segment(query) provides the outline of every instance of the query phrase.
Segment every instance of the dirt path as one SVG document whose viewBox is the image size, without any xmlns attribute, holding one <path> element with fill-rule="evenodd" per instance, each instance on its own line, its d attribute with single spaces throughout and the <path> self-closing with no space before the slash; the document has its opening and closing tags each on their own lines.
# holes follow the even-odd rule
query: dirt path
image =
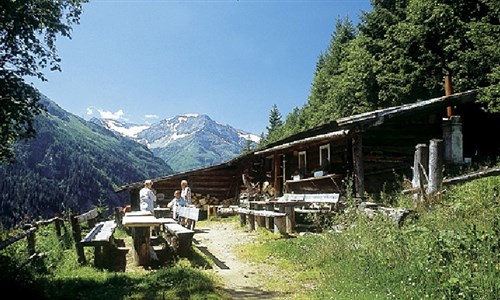
<svg viewBox="0 0 500 300">
<path fill-rule="evenodd" d="M 238 226 L 239 224 L 232 222 L 205 222 L 198 228 L 194 238 L 194 244 L 203 253 L 213 260 L 215 264 L 213 271 L 220 276 L 225 291 L 230 295 L 231 299 L 283 299 L 278 292 L 266 290 L 266 287 L 262 283 L 274 276 L 278 276 L 279 272 L 274 266 L 242 262 L 237 256 L 235 245 L 253 243 L 255 235 L 246 231 Z"/>
</svg>

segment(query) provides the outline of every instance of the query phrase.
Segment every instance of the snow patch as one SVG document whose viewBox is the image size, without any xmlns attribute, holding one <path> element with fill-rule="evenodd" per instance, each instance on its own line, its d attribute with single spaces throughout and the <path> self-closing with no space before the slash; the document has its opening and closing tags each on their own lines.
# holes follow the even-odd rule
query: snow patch
<svg viewBox="0 0 500 300">
<path fill-rule="evenodd" d="M 260 137 L 256 135 L 252 134 L 245 133 L 239 132 L 238 131 L 238 136 L 241 138 L 248 140 L 249 140 L 256 143 L 260 143 Z"/>
<path fill-rule="evenodd" d="M 144 125 L 132 126 L 130 128 L 122 127 L 124 126 L 119 126 L 114 122 L 110 120 L 108 122 L 107 120 L 107 125 L 110 130 L 115 131 L 119 133 L 124 136 L 136 138 L 138 133 L 139 133 L 141 132 L 150 127 L 148 125 Z"/>
</svg>

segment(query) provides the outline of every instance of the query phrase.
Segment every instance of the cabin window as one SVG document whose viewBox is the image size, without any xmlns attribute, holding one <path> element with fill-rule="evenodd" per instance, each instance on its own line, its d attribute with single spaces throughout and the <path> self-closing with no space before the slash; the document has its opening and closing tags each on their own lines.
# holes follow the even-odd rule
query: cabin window
<svg viewBox="0 0 500 300">
<path fill-rule="evenodd" d="M 306 151 L 302 151 L 298 153 L 298 161 L 299 171 L 300 175 L 305 176 L 307 171 L 307 160 Z"/>
<path fill-rule="evenodd" d="M 271 172 L 273 167 L 273 156 L 269 156 L 265 158 L 265 171 L 267 172 Z"/>
<path fill-rule="evenodd" d="M 320 165 L 322 165 L 324 159 L 328 159 L 326 160 L 330 161 L 330 144 L 328 144 L 320 146 L 319 161 Z"/>
<path fill-rule="evenodd" d="M 320 146 L 319 151 L 319 162 L 320 168 L 324 173 L 328 174 L 330 170 L 330 164 L 331 160 L 330 153 L 330 144 L 328 144 Z"/>
</svg>

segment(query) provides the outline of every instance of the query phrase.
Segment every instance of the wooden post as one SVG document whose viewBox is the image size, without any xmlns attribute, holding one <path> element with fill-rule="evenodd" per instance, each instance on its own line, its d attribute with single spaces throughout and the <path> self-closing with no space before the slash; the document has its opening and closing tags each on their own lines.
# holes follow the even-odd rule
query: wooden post
<svg viewBox="0 0 500 300">
<path fill-rule="evenodd" d="M 255 217 L 253 213 L 250 213 L 248 216 L 248 231 L 254 231 L 255 229 Z"/>
<path fill-rule="evenodd" d="M 86 259 L 84 254 L 84 250 L 80 242 L 82 239 L 81 234 L 81 230 L 78 218 L 77 219 L 74 215 L 70 215 L 70 220 L 72 228 L 73 237 L 78 257 L 78 262 L 82 264 L 86 262 Z"/>
<path fill-rule="evenodd" d="M 36 249 L 35 242 L 36 241 L 35 236 L 35 230 L 32 230 L 31 232 L 30 230 L 27 236 L 27 246 L 29 255 L 32 255 L 36 253 Z M 32 228 L 34 226 L 30 225 L 26 225 L 24 228 L 24 230 L 28 230 Z"/>
<path fill-rule="evenodd" d="M 55 216 L 56 218 L 54 222 L 55 224 L 56 234 L 59 240 L 62 236 L 61 228 L 61 224 L 63 224 L 64 226 L 63 219 L 62 221 L 59 217 L 59 216 L 58 212 Z"/>
<path fill-rule="evenodd" d="M 240 225 L 241 227 L 245 226 L 247 222 L 246 221 L 246 215 L 245 213 L 241 213 L 239 214 L 240 218 Z"/>
<path fill-rule="evenodd" d="M 150 244 L 150 227 L 132 227 L 133 242 L 134 256 L 135 262 L 137 266 L 144 266 L 149 264 L 150 260 L 149 246 Z"/>
<path fill-rule="evenodd" d="M 280 167 L 280 163 L 279 156 L 275 151 L 273 160 L 274 162 L 274 183 L 275 195 L 273 196 L 277 197 L 281 196 L 280 181 L 279 181 Z"/>
<path fill-rule="evenodd" d="M 423 185 L 426 179 L 421 177 L 425 174 L 426 176 L 428 173 L 429 149 L 426 144 L 418 144 L 415 151 L 414 158 L 413 172 L 412 187 L 414 188 L 418 188 Z M 422 200 L 418 198 L 419 193 L 414 193 L 414 201 Z M 420 191 L 421 196 L 425 191 Z"/>
<path fill-rule="evenodd" d="M 257 216 L 256 219 L 258 227 L 266 227 L 266 217 L 262 216 Z"/>
<path fill-rule="evenodd" d="M 117 226 L 121 228 L 122 226 L 123 208 L 121 207 L 115 207 L 114 209 L 115 221 L 117 225 Z"/>
<path fill-rule="evenodd" d="M 362 149 L 363 151 L 362 140 L 362 135 L 359 133 L 357 133 L 352 136 L 352 148 L 353 160 L 355 187 L 356 197 L 363 197 L 365 193 L 364 180 L 363 161 Z"/>
<path fill-rule="evenodd" d="M 449 74 L 445 75 L 445 95 L 448 96 L 453 94 L 453 87 L 452 83 L 451 74 L 447 73 Z M 449 118 L 452 116 L 453 112 L 452 108 L 453 107 L 449 106 L 447 108 L 447 117 Z"/>
<path fill-rule="evenodd" d="M 295 222 L 295 218 L 294 207 L 292 206 L 287 206 L 285 207 L 286 219 L 286 232 L 289 234 L 293 233 L 293 230 L 294 232 L 296 226 Z"/>
<path fill-rule="evenodd" d="M 430 141 L 429 152 L 429 181 L 427 189 L 427 193 L 432 196 L 437 193 L 440 189 L 442 185 L 443 175 L 443 140 L 439 139 L 433 139 Z"/>
<path fill-rule="evenodd" d="M 139 189 L 132 189 L 128 191 L 130 192 L 129 193 L 131 209 L 133 211 L 140 211 L 140 206 Z"/>
<path fill-rule="evenodd" d="M 274 217 L 274 222 L 273 220 L 274 226 L 273 230 L 275 234 L 279 233 L 283 235 L 286 235 L 286 217 Z"/>
</svg>

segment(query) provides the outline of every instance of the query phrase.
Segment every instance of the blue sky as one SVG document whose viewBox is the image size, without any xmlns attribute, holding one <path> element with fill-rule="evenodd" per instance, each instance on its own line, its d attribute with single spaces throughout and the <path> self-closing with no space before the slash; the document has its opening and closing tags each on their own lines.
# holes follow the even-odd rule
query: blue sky
<svg viewBox="0 0 500 300">
<path fill-rule="evenodd" d="M 85 118 L 103 115 L 134 123 L 151 123 L 180 114 L 193 113 L 206 114 L 216 121 L 256 134 L 264 133 L 272 105 L 276 104 L 284 119 L 294 107 L 302 107 L 307 101 L 318 56 L 326 50 L 334 30 L 336 20 L 347 16 L 356 24 L 361 12 L 370 10 L 370 0 L 338 1 L 334 0 L 316 1 L 234 1 L 91 0 L 84 7 L 80 24 L 74 26 L 71 39 L 59 38 L 57 46 L 63 72 L 45 72 L 49 82 L 33 82 L 40 91 L 69 112 Z"/>
</svg>

